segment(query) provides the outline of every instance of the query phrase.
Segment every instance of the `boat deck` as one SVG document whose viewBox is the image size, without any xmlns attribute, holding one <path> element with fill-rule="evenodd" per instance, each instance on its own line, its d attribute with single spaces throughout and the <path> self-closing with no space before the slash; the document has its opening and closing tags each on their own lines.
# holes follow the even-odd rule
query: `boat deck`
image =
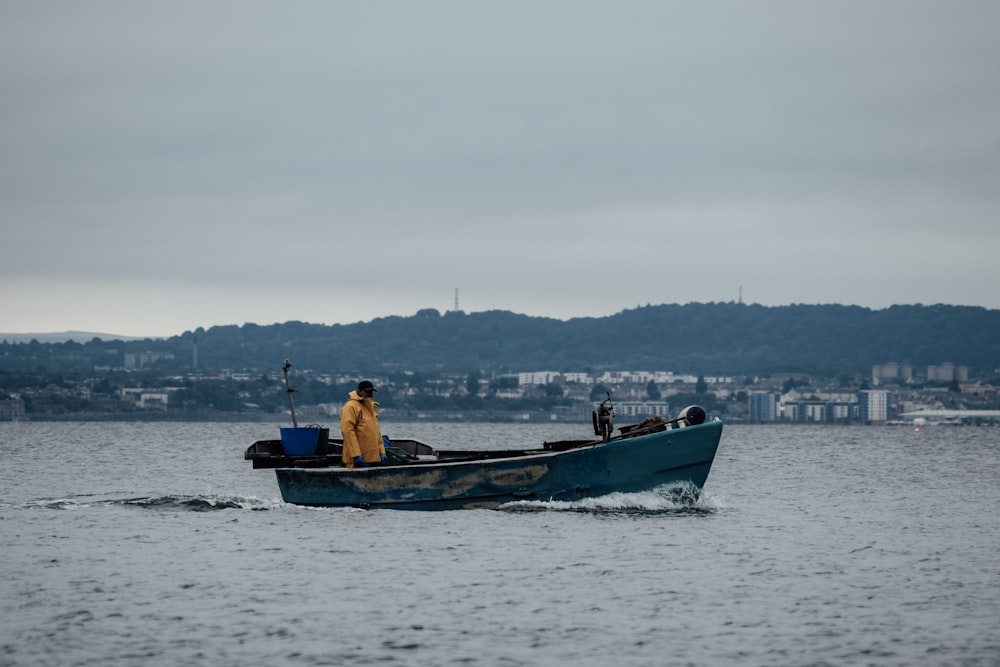
<svg viewBox="0 0 1000 667">
<path fill-rule="evenodd" d="M 521 457 L 545 453 L 556 452 L 597 444 L 601 441 L 587 440 L 570 440 L 545 443 L 538 449 L 472 450 L 437 450 L 423 442 L 412 439 L 392 440 L 392 449 L 401 451 L 389 452 L 391 464 L 419 465 L 466 460 L 470 461 Z M 330 439 L 324 444 L 318 445 L 315 455 L 297 456 L 286 456 L 281 439 L 256 441 L 246 449 L 244 459 L 252 461 L 253 468 L 281 468 L 285 467 L 308 468 L 344 467 L 341 459 L 343 443 L 341 439 Z"/>
</svg>

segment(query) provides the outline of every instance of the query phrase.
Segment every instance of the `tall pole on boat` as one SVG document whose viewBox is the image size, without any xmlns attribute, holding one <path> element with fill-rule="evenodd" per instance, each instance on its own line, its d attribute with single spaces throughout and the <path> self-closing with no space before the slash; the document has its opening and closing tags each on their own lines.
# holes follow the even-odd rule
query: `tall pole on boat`
<svg viewBox="0 0 1000 667">
<path fill-rule="evenodd" d="M 285 385 L 292 416 L 293 426 L 297 428 L 297 421 L 294 403 L 292 395 L 295 390 L 290 386 L 289 377 L 289 370 L 291 367 L 290 359 L 285 359 L 283 369 Z"/>
</svg>

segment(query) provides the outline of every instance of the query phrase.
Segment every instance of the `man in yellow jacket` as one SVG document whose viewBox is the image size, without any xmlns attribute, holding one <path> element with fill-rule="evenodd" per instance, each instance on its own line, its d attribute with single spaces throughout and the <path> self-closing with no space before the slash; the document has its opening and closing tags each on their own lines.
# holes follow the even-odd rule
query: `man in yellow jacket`
<svg viewBox="0 0 1000 667">
<path fill-rule="evenodd" d="M 378 421 L 378 403 L 373 400 L 373 394 L 377 391 L 369 380 L 360 382 L 356 391 L 352 391 L 340 412 L 340 420 L 343 443 L 342 461 L 348 468 L 363 467 L 384 463 L 386 459 L 384 445 Z"/>
</svg>

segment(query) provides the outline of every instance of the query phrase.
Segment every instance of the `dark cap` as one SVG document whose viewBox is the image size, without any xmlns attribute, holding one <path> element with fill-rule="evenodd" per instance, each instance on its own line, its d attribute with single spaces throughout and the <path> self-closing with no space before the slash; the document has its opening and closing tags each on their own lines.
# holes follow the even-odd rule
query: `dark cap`
<svg viewBox="0 0 1000 667">
<path fill-rule="evenodd" d="M 358 391 L 367 391 L 369 390 L 373 392 L 377 391 L 372 383 L 372 382 L 366 380 L 359 383 L 358 387 Z"/>
</svg>

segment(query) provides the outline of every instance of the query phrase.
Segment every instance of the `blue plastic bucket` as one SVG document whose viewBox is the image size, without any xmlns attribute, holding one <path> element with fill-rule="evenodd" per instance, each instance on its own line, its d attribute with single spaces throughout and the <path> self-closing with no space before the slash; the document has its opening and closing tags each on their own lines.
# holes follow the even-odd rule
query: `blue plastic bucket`
<svg viewBox="0 0 1000 667">
<path fill-rule="evenodd" d="M 299 427 L 297 428 L 280 428 L 281 438 L 285 455 L 288 456 L 310 456 L 315 454 L 320 433 L 319 427 Z"/>
</svg>

